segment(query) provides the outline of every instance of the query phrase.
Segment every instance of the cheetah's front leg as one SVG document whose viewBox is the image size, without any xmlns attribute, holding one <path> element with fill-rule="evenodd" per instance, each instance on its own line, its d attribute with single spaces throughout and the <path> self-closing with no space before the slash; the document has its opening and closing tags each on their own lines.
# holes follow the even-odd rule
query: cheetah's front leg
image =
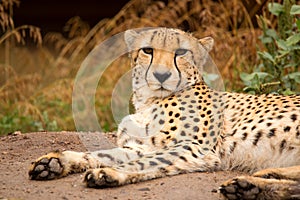
<svg viewBox="0 0 300 200">
<path fill-rule="evenodd" d="M 85 181 L 88 187 L 94 187 L 98 188 L 124 185 L 166 176 L 198 171 L 212 171 L 218 169 L 220 164 L 219 158 L 213 152 L 203 152 L 200 145 L 189 143 L 176 144 L 175 146 L 162 149 L 153 153 L 144 155 L 140 158 L 120 165 L 116 165 L 109 167 L 88 170 L 85 176 Z"/>
<path fill-rule="evenodd" d="M 117 163 L 123 163 L 135 159 L 139 157 L 138 152 L 130 149 L 124 148 L 115 148 L 107 150 L 102 150 L 88 153 L 80 152 L 69 151 L 57 152 L 53 152 L 40 157 L 30 166 L 29 173 L 30 179 L 35 180 L 48 180 L 63 177 L 69 174 L 74 173 L 84 172 L 88 169 L 110 166 Z"/>
</svg>

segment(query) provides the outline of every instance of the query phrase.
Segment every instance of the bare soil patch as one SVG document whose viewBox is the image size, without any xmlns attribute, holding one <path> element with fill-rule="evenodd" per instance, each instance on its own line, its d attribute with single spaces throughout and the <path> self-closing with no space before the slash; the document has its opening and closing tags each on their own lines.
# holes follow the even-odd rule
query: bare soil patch
<svg viewBox="0 0 300 200">
<path fill-rule="evenodd" d="M 28 170 L 30 163 L 40 156 L 54 150 L 62 150 L 87 151 L 86 146 L 86 141 L 81 140 L 80 134 L 73 132 L 40 132 L 36 133 L 18 134 L 8 136 L 0 137 L 0 199 L 60 199 L 69 200 L 86 199 L 95 199 L 99 200 L 114 199 L 128 200 L 139 199 L 156 199 L 160 200 L 171 199 L 177 200 L 190 199 L 204 200 L 213 199 L 222 199 L 216 191 L 222 182 L 240 174 L 237 172 L 221 172 L 184 174 L 176 176 L 162 178 L 135 184 L 115 188 L 99 189 L 95 189 L 87 188 L 83 183 L 83 174 L 75 174 L 61 179 L 49 181 L 33 181 L 28 179 Z M 100 144 L 91 144 L 96 148 L 102 148 L 106 142 L 104 138 Z M 95 143 L 97 140 L 87 139 Z M 100 133 L 99 139 L 103 138 Z"/>
</svg>

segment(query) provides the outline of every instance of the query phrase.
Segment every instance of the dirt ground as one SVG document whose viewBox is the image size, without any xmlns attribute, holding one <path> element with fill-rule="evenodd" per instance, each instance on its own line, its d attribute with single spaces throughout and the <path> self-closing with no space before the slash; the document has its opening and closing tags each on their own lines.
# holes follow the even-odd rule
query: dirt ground
<svg viewBox="0 0 300 200">
<path fill-rule="evenodd" d="M 62 199 L 66 200 L 87 199 L 95 200 L 118 199 L 118 200 L 153 199 L 163 200 L 168 199 L 181 200 L 188 199 L 201 200 L 222 199 L 220 195 L 216 192 L 220 184 L 227 179 L 240 175 L 236 172 L 193 173 L 191 174 L 184 174 L 171 177 L 167 177 L 144 182 L 115 188 L 101 189 L 93 189 L 85 187 L 83 183 L 83 174 L 76 174 L 60 179 L 49 181 L 33 181 L 28 179 L 28 170 L 30 163 L 40 156 L 54 150 L 68 150 L 81 151 L 92 150 L 98 148 L 107 148 L 108 141 L 103 138 L 102 134 L 96 133 L 97 137 L 88 133 L 60 132 L 58 133 L 42 132 L 36 133 L 16 134 L 0 137 L 0 199 Z M 84 139 L 80 139 L 83 135 L 89 135 Z"/>
</svg>

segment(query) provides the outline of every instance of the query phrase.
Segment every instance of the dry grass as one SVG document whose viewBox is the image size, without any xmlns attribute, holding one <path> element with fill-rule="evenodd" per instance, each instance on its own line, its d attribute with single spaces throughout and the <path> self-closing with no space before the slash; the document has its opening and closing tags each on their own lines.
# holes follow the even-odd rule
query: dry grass
<svg viewBox="0 0 300 200">
<path fill-rule="evenodd" d="M 1 117 L 3 124 L 3 118 L 16 110 L 19 118 L 30 115 L 33 120 L 40 123 L 39 129 L 47 129 L 49 124 L 57 123 L 57 127 L 50 125 L 50 128 L 68 130 L 74 130 L 71 107 L 72 87 L 75 75 L 81 63 L 85 57 L 97 44 L 115 34 L 131 28 L 148 27 L 146 26 L 157 27 L 161 26 L 179 28 L 193 33 L 196 37 L 211 36 L 215 38 L 216 44 L 211 55 L 222 74 L 228 90 L 237 90 L 241 88 L 238 75 L 241 71 L 248 72 L 256 61 L 256 51 L 257 39 L 259 31 L 254 27 L 253 22 L 256 13 L 262 10 L 267 0 L 254 1 L 246 0 L 219 1 L 203 0 L 180 0 L 168 1 L 132 0 L 114 17 L 110 19 L 104 19 L 91 28 L 78 17 L 74 17 L 67 22 L 64 30 L 68 35 L 67 39 L 59 33 L 48 33 L 42 40 L 38 28 L 31 26 L 14 27 L 12 17 L 12 7 L 19 4 L 19 0 L 3 0 L 0 4 L 0 24 L 4 33 L 0 36 L 0 51 L 5 53 L 0 58 L 0 70 L 0 109 L 6 111 L 0 113 L 0 133 L 14 131 L 18 129 L 29 132 L 31 129 L 19 127 L 1 130 Z M 108 130 L 116 128 L 110 112 L 110 102 L 111 92 L 118 78 L 129 69 L 128 59 L 121 58 L 112 65 L 102 78 L 101 83 L 105 83 L 106 89 L 101 88 L 97 91 L 96 98 L 97 112 L 101 119 L 101 126 Z M 38 45 L 30 48 L 17 46 L 16 44 L 25 42 L 29 35 Z"/>
</svg>

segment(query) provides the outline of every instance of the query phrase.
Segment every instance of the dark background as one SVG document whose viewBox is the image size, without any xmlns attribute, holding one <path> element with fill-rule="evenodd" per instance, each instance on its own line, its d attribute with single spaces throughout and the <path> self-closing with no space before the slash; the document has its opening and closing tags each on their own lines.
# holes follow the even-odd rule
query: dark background
<svg viewBox="0 0 300 200">
<path fill-rule="evenodd" d="M 55 31 L 57 32 L 61 32 L 66 22 L 71 18 L 75 16 L 80 16 L 84 21 L 88 22 L 91 27 L 99 21 L 104 18 L 112 17 L 119 12 L 119 10 L 130 0 L 21 0 L 20 6 L 14 8 L 14 18 L 15 26 L 26 24 L 33 25 L 40 27 L 43 33 Z"/>
</svg>

